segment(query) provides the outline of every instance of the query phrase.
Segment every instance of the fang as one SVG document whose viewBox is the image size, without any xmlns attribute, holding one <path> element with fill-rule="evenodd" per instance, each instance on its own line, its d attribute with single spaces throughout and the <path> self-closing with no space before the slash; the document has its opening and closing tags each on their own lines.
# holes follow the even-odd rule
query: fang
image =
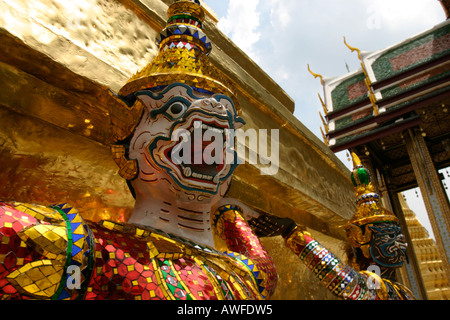
<svg viewBox="0 0 450 320">
<path fill-rule="evenodd" d="M 188 177 L 188 178 L 192 176 L 192 172 L 191 168 L 187 167 L 186 166 L 183 170 L 183 174 L 187 177 Z"/>
</svg>

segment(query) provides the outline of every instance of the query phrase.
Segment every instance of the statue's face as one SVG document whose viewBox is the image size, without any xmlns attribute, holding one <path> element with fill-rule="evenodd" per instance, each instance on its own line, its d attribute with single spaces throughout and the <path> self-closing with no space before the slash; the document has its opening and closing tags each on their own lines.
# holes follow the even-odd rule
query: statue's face
<svg viewBox="0 0 450 320">
<path fill-rule="evenodd" d="M 138 161 L 139 169 L 138 178 L 133 183 L 136 193 L 148 194 L 161 199 L 176 199 L 180 201 L 211 203 L 218 201 L 225 193 L 231 180 L 231 176 L 237 164 L 236 154 L 229 144 L 232 130 L 237 129 L 243 125 L 243 121 L 237 116 L 235 108 L 230 98 L 222 95 L 216 95 L 200 94 L 185 84 L 174 84 L 157 93 L 149 91 L 141 91 L 135 94 L 141 100 L 145 106 L 143 117 L 136 129 L 130 144 L 129 157 Z"/>
<path fill-rule="evenodd" d="M 406 250 L 407 246 L 405 242 L 405 238 L 399 225 L 395 222 L 385 222 L 383 223 L 375 224 L 369 228 L 373 231 L 370 243 L 370 253 L 375 262 L 386 267 L 401 267 L 406 260 Z"/>
</svg>

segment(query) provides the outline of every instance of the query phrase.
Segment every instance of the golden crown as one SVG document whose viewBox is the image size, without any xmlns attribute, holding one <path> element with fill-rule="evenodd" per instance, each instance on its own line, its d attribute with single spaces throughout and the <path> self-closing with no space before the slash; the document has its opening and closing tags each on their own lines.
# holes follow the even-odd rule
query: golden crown
<svg viewBox="0 0 450 320">
<path fill-rule="evenodd" d="M 361 247 L 365 253 L 368 249 L 368 244 L 371 239 L 372 232 L 370 228 L 374 223 L 389 222 L 398 222 L 398 218 L 391 212 L 382 207 L 379 194 L 375 192 L 375 189 L 372 183 L 370 173 L 362 164 L 358 156 L 354 153 L 352 153 L 353 163 L 353 170 L 351 174 L 351 179 L 355 189 L 357 209 L 353 217 L 348 222 L 346 226 L 347 236 L 352 246 L 357 248 Z"/>
<path fill-rule="evenodd" d="M 168 21 L 166 26 L 160 33 L 156 40 L 159 46 L 159 53 L 150 64 L 134 75 L 119 92 L 120 96 L 125 97 L 141 90 L 166 86 L 175 83 L 182 83 L 213 93 L 220 93 L 233 97 L 233 93 L 230 89 L 231 85 L 222 72 L 215 68 L 208 59 L 208 55 L 212 49 L 211 41 L 203 31 L 203 24 L 205 17 L 204 11 L 199 1 L 182 0 L 174 2 L 168 9 Z"/>
</svg>

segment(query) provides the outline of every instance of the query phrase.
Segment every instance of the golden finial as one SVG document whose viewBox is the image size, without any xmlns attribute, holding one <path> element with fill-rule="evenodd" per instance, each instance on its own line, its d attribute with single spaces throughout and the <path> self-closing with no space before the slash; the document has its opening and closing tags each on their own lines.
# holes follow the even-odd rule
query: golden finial
<svg viewBox="0 0 450 320">
<path fill-rule="evenodd" d="M 328 115 L 328 111 L 327 107 L 322 98 L 320 95 L 320 93 L 318 93 L 318 96 L 324 111 L 326 117 Z"/>
<path fill-rule="evenodd" d="M 347 42 L 345 36 L 344 37 L 344 44 L 352 51 L 350 52 L 355 52 L 355 50 L 358 54 L 359 59 L 362 61 L 361 53 L 360 49 L 359 49 L 355 47 L 350 46 Z"/>
<path fill-rule="evenodd" d="M 325 128 L 325 130 L 327 134 L 329 133 L 328 126 L 327 122 L 326 121 L 323 117 L 320 111 L 319 110 L 319 114 L 323 124 Z"/>
<path fill-rule="evenodd" d="M 320 127 L 320 129 L 325 145 L 329 146 L 327 145 L 329 145 L 328 139 L 323 131 L 322 127 Z"/>
<path fill-rule="evenodd" d="M 372 104 L 375 115 L 378 116 L 379 114 L 379 109 L 376 103 L 376 98 L 374 94 L 372 93 L 374 92 L 370 92 L 369 97 L 370 100 Z"/>
<path fill-rule="evenodd" d="M 309 64 L 307 64 L 308 70 L 314 77 L 315 78 L 320 78 L 322 86 L 323 84 L 324 86 L 324 83 L 323 76 L 319 74 L 317 74 L 311 71 Z"/>
<path fill-rule="evenodd" d="M 375 115 L 377 116 L 379 115 L 379 111 L 378 107 L 376 103 L 376 98 L 372 88 L 372 84 L 369 77 L 365 67 L 363 61 L 361 54 L 361 52 L 358 48 L 350 46 L 347 42 L 345 36 L 344 37 L 344 44 L 353 52 L 357 51 L 356 52 L 358 53 L 358 57 L 361 63 L 361 67 L 363 72 L 365 76 L 365 83 L 368 89 L 368 95 L 374 111 Z"/>
</svg>

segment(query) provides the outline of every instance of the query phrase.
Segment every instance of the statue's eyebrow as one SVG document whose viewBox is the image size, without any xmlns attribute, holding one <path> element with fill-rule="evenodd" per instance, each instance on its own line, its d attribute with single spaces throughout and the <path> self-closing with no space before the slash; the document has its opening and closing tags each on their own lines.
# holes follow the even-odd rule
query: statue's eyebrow
<svg viewBox="0 0 450 320">
<path fill-rule="evenodd" d="M 180 102 L 184 104 L 189 108 L 192 103 L 190 101 L 183 97 L 179 96 L 174 96 L 161 107 L 157 109 L 150 111 L 150 118 L 152 119 L 156 119 L 156 117 L 160 114 L 164 113 L 172 104 L 176 102 Z M 171 119 L 172 121 L 175 119 Z"/>
</svg>

